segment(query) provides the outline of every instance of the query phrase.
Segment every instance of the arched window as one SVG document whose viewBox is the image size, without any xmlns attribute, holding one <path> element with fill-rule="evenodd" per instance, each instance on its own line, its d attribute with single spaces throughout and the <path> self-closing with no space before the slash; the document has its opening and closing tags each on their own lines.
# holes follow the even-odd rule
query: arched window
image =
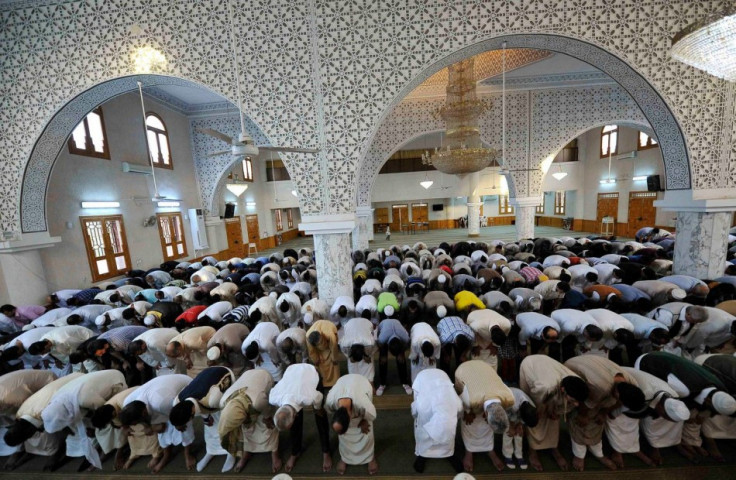
<svg viewBox="0 0 736 480">
<path fill-rule="evenodd" d="M 640 131 L 639 134 L 639 138 L 637 146 L 637 150 L 645 150 L 650 148 L 654 148 L 658 147 L 658 142 L 652 137 L 645 133 Z"/>
<path fill-rule="evenodd" d="M 98 107 L 87 115 L 77 126 L 73 131 L 71 136 L 68 142 L 69 152 L 73 154 L 95 157 L 99 158 L 110 159 L 110 151 L 105 129 L 103 116 L 101 107 Z"/>
<path fill-rule="evenodd" d="M 173 169 L 173 163 L 172 163 L 168 133 L 165 125 L 160 117 L 154 113 L 148 113 L 146 117 L 146 126 L 151 157 L 154 166 L 164 168 Z"/>
<path fill-rule="evenodd" d="M 618 153 L 618 125 L 605 125 L 601 131 L 601 157 L 606 157 L 610 155 L 614 155 Z"/>
</svg>

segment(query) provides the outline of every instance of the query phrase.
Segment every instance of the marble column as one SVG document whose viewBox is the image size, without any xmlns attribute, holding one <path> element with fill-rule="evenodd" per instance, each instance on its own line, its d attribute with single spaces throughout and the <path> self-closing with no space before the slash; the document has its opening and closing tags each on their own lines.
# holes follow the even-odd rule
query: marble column
<svg viewBox="0 0 736 480">
<path fill-rule="evenodd" d="M 656 208 L 669 212 L 676 212 L 674 256 L 673 273 L 688 275 L 701 279 L 711 279 L 722 276 L 727 256 L 728 235 L 736 205 L 736 200 L 731 192 L 723 192 L 716 190 L 697 191 L 689 190 L 667 190 L 663 199 L 654 202 Z"/>
<path fill-rule="evenodd" d="M 534 238 L 535 216 L 535 207 L 541 203 L 541 196 L 525 197 L 510 198 L 509 203 L 515 208 L 515 221 L 517 240 L 528 239 Z"/>
<path fill-rule="evenodd" d="M 364 250 L 369 248 L 369 242 L 371 239 L 370 231 L 372 233 L 373 228 L 372 215 L 373 209 L 369 207 L 358 207 L 356 210 L 357 221 L 356 226 L 352 233 L 352 246 L 353 250 Z"/>
<path fill-rule="evenodd" d="M 335 215 L 311 215 L 302 217 L 303 222 L 299 224 L 299 229 L 309 235 L 313 235 L 319 298 L 331 305 L 337 297 L 346 295 L 353 296 L 352 283 L 351 241 L 350 235 L 356 227 L 356 214 L 337 214 Z"/>
<path fill-rule="evenodd" d="M 480 234 L 480 209 L 482 205 L 482 202 L 468 202 L 467 206 L 468 224 L 468 237 L 478 237 Z"/>
<path fill-rule="evenodd" d="M 469 175 L 467 210 L 467 214 L 468 222 L 467 226 L 468 232 L 468 237 L 478 237 L 480 234 L 480 208 L 482 204 L 479 194 L 479 187 L 480 173 L 476 172 Z"/>
<path fill-rule="evenodd" d="M 702 279 L 711 279 L 722 276 L 727 256 L 728 242 L 728 234 L 733 216 L 732 212 L 716 212 L 712 213 L 700 212 L 686 212 L 677 213 L 676 228 L 676 240 L 674 248 L 674 258 L 673 273 L 687 275 Z"/>
</svg>

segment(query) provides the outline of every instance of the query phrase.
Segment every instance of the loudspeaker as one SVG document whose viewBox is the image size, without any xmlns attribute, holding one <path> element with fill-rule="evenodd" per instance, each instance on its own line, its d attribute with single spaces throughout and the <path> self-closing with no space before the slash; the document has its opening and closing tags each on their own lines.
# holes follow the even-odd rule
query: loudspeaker
<svg viewBox="0 0 736 480">
<path fill-rule="evenodd" d="M 651 192 L 657 192 L 661 191 L 660 180 L 660 175 L 649 175 L 651 176 L 647 176 L 647 190 Z"/>
<path fill-rule="evenodd" d="M 225 213 L 224 218 L 232 218 L 234 217 L 235 205 L 234 203 L 226 203 L 225 207 Z"/>
</svg>

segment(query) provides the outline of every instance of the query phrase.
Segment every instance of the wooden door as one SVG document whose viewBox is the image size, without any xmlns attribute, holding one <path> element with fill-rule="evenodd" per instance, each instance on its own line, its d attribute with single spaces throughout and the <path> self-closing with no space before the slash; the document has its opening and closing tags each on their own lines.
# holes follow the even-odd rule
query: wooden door
<svg viewBox="0 0 736 480">
<path fill-rule="evenodd" d="M 258 249 L 261 250 L 260 236 L 258 219 L 257 215 L 246 215 L 246 224 L 248 240 L 248 243 L 256 243 Z M 245 250 L 247 255 L 248 249 L 248 245 L 245 245 Z"/>
<path fill-rule="evenodd" d="M 412 222 L 417 223 L 428 223 L 428 205 L 425 203 L 416 203 L 412 205 Z"/>
<path fill-rule="evenodd" d="M 376 208 L 374 212 L 374 233 L 381 233 L 385 231 L 385 227 L 389 224 L 389 209 L 385 207 L 383 208 Z"/>
<path fill-rule="evenodd" d="M 654 202 L 657 198 L 657 192 L 639 191 L 641 192 L 630 192 L 629 198 L 628 217 L 628 236 L 633 238 L 639 229 L 648 226 L 653 227 L 655 224 L 656 210 L 654 206 Z"/>
<path fill-rule="evenodd" d="M 409 212 L 407 204 L 402 204 L 398 205 L 392 205 L 392 220 L 390 226 L 392 232 L 397 233 L 402 230 L 402 225 L 408 225 L 409 221 Z"/>
<path fill-rule="evenodd" d="M 618 214 L 618 202 L 619 196 L 618 191 L 614 193 L 599 193 L 597 203 L 597 223 L 599 227 L 603 217 L 610 216 L 616 218 Z"/>
<path fill-rule="evenodd" d="M 243 240 L 240 216 L 225 222 L 229 253 L 229 257 L 243 257 L 246 252 L 243 245 Z"/>
</svg>

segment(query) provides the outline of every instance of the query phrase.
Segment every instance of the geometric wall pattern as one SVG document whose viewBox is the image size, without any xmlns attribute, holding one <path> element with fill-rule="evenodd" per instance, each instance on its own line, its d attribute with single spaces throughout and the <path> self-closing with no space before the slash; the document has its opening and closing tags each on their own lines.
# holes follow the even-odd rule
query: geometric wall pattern
<svg viewBox="0 0 736 480">
<path fill-rule="evenodd" d="M 590 129 L 607 124 L 625 125 L 651 132 L 646 119 L 638 106 L 618 84 L 601 86 L 508 92 L 506 96 L 507 106 L 507 132 L 505 162 L 503 166 L 511 171 L 511 178 L 507 178 L 511 197 L 529 197 L 541 195 L 541 175 L 530 174 L 530 169 L 538 170 L 543 160 L 556 153 L 573 139 Z M 444 130 L 444 124 L 430 113 L 444 102 L 444 98 L 439 97 L 434 99 L 406 100 L 399 104 L 384 121 L 376 135 L 360 171 L 357 198 L 358 206 L 369 206 L 371 202 L 371 192 L 379 171 L 387 159 L 409 141 L 426 133 Z M 492 148 L 502 149 L 502 101 L 501 93 L 481 96 L 492 99 L 492 107 L 480 117 L 481 138 Z"/>
<path fill-rule="evenodd" d="M 273 143 L 288 146 L 319 145 L 323 150 L 317 158 L 286 159 L 292 178 L 297 179 L 305 213 L 354 212 L 359 168 L 382 121 L 410 91 L 440 69 L 463 58 L 500 47 L 501 36 L 509 41 L 509 48 L 535 48 L 564 53 L 594 65 L 622 85 L 640 107 L 658 136 L 667 167 L 667 188 L 693 188 L 715 188 L 734 184 L 734 174 L 724 175 L 723 165 L 735 163 L 733 147 L 724 143 L 723 129 L 733 129 L 733 109 L 728 107 L 728 84 L 668 58 L 671 37 L 685 26 L 729 4 L 724 0 L 533 0 L 512 2 L 505 0 L 408 0 L 400 3 L 393 0 L 309 0 L 302 2 L 278 0 L 257 2 L 233 2 L 243 110 Z M 165 74 L 198 83 L 230 100 L 237 98 L 233 76 L 226 1 L 128 0 L 84 1 L 25 0 L 0 4 L 0 57 L 4 60 L 0 77 L 0 169 L 0 230 L 20 229 L 20 187 L 33 149 L 53 115 L 80 94 L 101 83 L 134 73 L 130 55 L 135 48 L 148 45 L 161 50 L 169 60 Z"/>
</svg>

